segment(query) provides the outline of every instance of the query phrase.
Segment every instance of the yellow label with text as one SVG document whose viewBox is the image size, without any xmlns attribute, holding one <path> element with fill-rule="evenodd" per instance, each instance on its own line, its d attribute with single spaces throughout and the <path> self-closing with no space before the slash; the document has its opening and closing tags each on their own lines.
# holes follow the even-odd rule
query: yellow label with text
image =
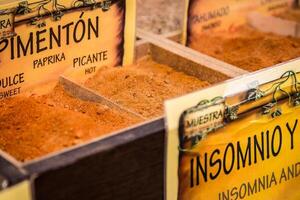
<svg viewBox="0 0 300 200">
<path fill-rule="evenodd" d="M 82 1 L 61 0 L 63 1 L 31 2 L 29 0 L 28 7 L 34 11 L 24 15 L 16 15 L 14 21 L 14 27 L 17 35 L 14 37 L 0 40 L 0 100 L 26 92 L 31 94 L 36 93 L 40 94 L 48 92 L 56 83 L 60 75 L 64 75 L 78 82 L 82 82 L 95 74 L 100 67 L 105 66 L 116 66 L 126 64 L 133 62 L 134 46 L 135 34 L 133 26 L 135 25 L 135 1 L 123 0 L 113 2 L 107 11 L 97 8 L 81 6 Z M 40 13 L 33 10 L 40 6 Z M 58 16 L 58 20 L 53 19 Z M 50 16 L 47 12 L 51 12 Z"/>
<path fill-rule="evenodd" d="M 219 124 L 220 108 L 212 104 L 211 109 L 203 107 L 203 113 L 198 107 L 199 103 L 206 99 L 215 99 L 215 97 L 224 96 L 226 104 L 235 105 L 242 101 L 249 90 L 248 86 L 255 81 L 259 83 L 260 87 L 264 91 L 276 83 L 280 83 L 279 78 L 288 71 L 297 71 L 300 61 L 296 60 L 275 69 L 270 69 L 229 81 L 185 96 L 165 102 L 167 139 L 166 152 L 166 200 L 173 200 L 229 200 L 242 199 L 265 200 L 300 200 L 300 106 L 294 106 L 288 98 L 280 101 L 276 107 L 283 114 L 272 119 L 271 113 L 264 116 L 262 107 L 272 101 L 273 97 L 272 93 L 259 100 L 241 104 L 238 111 L 238 119 L 228 123 L 223 119 L 224 126 L 220 126 L 216 129 L 214 123 Z M 282 91 L 295 92 L 294 79 L 288 79 L 282 87 Z M 185 119 L 190 120 L 187 127 L 185 123 Z M 279 93 L 275 93 L 275 98 L 279 97 Z M 204 124 L 211 128 L 209 132 L 204 131 L 209 130 Z M 191 116 L 189 111 L 194 111 Z M 298 73 L 295 77 L 300 78 Z M 191 135 L 191 126 L 193 131 Z"/>
<path fill-rule="evenodd" d="M 178 199 L 200 200 L 203 199 L 221 200 L 230 199 L 270 199 L 275 200 L 288 199 L 295 200 L 300 198 L 300 120 L 300 108 L 294 109 L 285 104 L 281 106 L 282 110 L 286 114 L 273 120 L 268 116 L 261 116 L 257 113 L 253 113 L 242 119 L 232 123 L 225 127 L 211 134 L 198 145 L 193 151 L 198 153 L 182 153 L 179 163 L 179 194 Z"/>
<path fill-rule="evenodd" d="M 0 199 L 3 200 L 31 200 L 30 183 L 27 181 L 20 183 L 19 184 L 5 190 L 0 192 Z"/>
</svg>

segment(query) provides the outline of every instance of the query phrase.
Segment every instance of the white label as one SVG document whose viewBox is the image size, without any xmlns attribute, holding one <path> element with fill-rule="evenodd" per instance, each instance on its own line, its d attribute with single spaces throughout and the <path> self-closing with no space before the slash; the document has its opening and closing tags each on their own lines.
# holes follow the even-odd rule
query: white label
<svg viewBox="0 0 300 200">
<path fill-rule="evenodd" d="M 219 126 L 223 124 L 224 118 L 225 107 L 224 103 L 220 103 L 222 104 L 218 104 L 206 107 L 201 106 L 197 106 L 190 109 L 186 111 L 183 115 L 184 131 L 183 135 L 188 138 L 195 135 L 200 134 L 204 132 L 207 132 L 207 130 L 212 129 Z"/>
</svg>

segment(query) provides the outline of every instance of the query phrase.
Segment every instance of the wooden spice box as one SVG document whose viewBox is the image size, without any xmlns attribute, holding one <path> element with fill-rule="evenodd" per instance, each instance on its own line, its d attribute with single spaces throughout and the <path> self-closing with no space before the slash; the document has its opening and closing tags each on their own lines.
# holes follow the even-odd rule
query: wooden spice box
<svg viewBox="0 0 300 200">
<path fill-rule="evenodd" d="M 0 160 L 1 172 L 12 183 L 25 175 L 31 182 L 33 195 L 35 200 L 90 199 L 163 199 L 165 129 L 163 116 L 159 118 L 145 122 L 141 124 L 115 132 L 106 137 L 99 138 L 87 143 L 58 152 L 46 156 L 42 158 L 27 162 L 21 163 L 4 153 L 0 152 L 2 159 Z M 199 60 L 189 56 L 187 58 L 186 48 L 179 46 L 170 46 L 164 43 L 165 39 L 155 36 L 155 43 L 149 42 L 148 38 L 146 33 L 144 38 L 143 34 L 139 36 L 142 40 L 138 41 L 136 45 L 136 59 L 149 55 L 155 62 L 171 66 L 175 69 L 209 82 L 211 84 L 215 84 L 242 74 L 243 72 L 226 64 L 226 68 L 220 67 L 220 63 L 206 58 Z M 124 109 L 83 86 L 72 81 L 65 77 L 61 77 L 60 82 L 65 88 L 76 96 L 81 98 L 103 103 L 111 107 L 115 107 L 119 109 Z M 11 168 L 17 169 L 17 175 L 7 172 Z M 14 160 L 8 167 L 5 160 Z M 130 111 L 126 110 L 131 114 L 135 114 Z"/>
<path fill-rule="evenodd" d="M 9 187 L 19 183 L 27 178 L 28 178 L 24 169 L 16 162 L 13 161 L 15 160 L 11 160 L 4 152 L 1 152 L 0 161 L 0 167 L 1 171 L 0 172 L 0 191 L 6 189 L 9 185 Z"/>
<path fill-rule="evenodd" d="M 290 0 L 274 2 L 256 3 L 252 1 L 239 2 L 233 1 L 221 1 L 217 4 L 213 4 L 209 1 L 187 0 L 187 5 L 185 24 L 184 30 L 175 32 L 171 38 L 173 41 L 187 45 L 191 49 L 190 53 L 196 55 L 196 51 L 201 57 L 207 55 L 225 63 L 239 68 L 246 72 L 259 70 L 288 62 L 299 57 L 300 57 L 300 40 L 295 37 L 289 36 L 297 33 L 297 22 L 284 23 L 279 20 L 272 21 L 272 15 L 295 20 L 295 16 L 290 13 Z M 206 14 L 210 13 L 222 7 L 222 5 L 228 9 L 231 5 L 233 10 L 225 11 L 229 13 L 222 15 L 220 14 L 219 18 L 211 17 L 205 18 Z"/>
<path fill-rule="evenodd" d="M 174 32 L 171 38 L 170 39 L 170 40 L 179 44 L 181 44 L 182 37 L 182 33 L 181 31 L 178 31 Z M 208 55 L 204 53 L 188 47 L 186 47 L 190 50 L 188 50 L 190 53 L 191 54 L 199 55 L 199 57 L 203 57 L 203 55 Z M 285 61 L 279 63 L 272 66 L 269 67 L 272 67 L 276 65 L 281 65 L 286 63 L 292 60 L 296 59 L 298 58 L 296 58 L 289 60 L 290 59 L 285 59 Z M 242 69 L 242 68 L 235 65 L 231 65 L 233 66 L 242 70 L 243 70 L 244 73 L 250 72 L 252 70 Z M 227 64 L 230 64 L 220 59 L 215 58 L 209 55 L 208 56 L 217 60 L 223 62 Z M 286 44 L 289 45 L 290 45 L 290 43 Z M 143 31 L 141 30 L 140 30 L 141 32 Z M 300 53 L 299 56 L 300 58 Z M 270 45 L 272 45 L 271 43 Z"/>
</svg>

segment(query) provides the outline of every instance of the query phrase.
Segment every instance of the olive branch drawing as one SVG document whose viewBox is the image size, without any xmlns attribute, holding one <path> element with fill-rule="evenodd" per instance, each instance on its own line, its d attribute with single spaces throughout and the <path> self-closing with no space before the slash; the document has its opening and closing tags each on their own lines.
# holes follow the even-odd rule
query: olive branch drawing
<svg viewBox="0 0 300 200">
<path fill-rule="evenodd" d="M 35 25 L 39 27 L 43 27 L 47 24 L 41 19 L 45 16 L 51 16 L 54 21 L 58 21 L 63 17 L 66 10 L 80 8 L 85 8 L 89 7 L 92 9 L 101 8 L 104 12 L 109 10 L 110 6 L 111 6 L 112 2 L 111 0 L 106 0 L 99 2 L 95 0 L 76 0 L 72 3 L 72 7 L 68 9 L 68 8 L 60 3 L 59 0 L 43 0 L 35 2 L 31 3 L 28 3 L 28 1 L 20 2 L 14 13 L 16 15 L 25 15 L 34 12 L 38 12 L 37 16 L 30 19 L 30 23 L 31 25 Z M 51 10 L 48 8 L 52 8 Z"/>
<path fill-rule="evenodd" d="M 64 14 L 63 10 L 66 10 L 66 7 L 59 3 L 58 0 L 43 0 L 38 2 L 30 3 L 30 4 L 26 1 L 20 3 L 15 12 L 16 15 L 22 15 L 29 14 L 29 13 L 37 11 L 38 15 L 30 20 L 30 24 L 32 25 L 36 25 L 40 27 L 46 26 L 45 22 L 41 22 L 42 15 L 43 16 L 48 15 L 52 16 L 52 20 L 56 21 L 60 20 Z M 50 11 L 46 6 L 50 5 L 51 3 L 52 10 Z"/>
<path fill-rule="evenodd" d="M 75 0 L 73 3 L 73 7 L 91 7 L 92 9 L 101 8 L 104 12 L 109 10 L 110 6 L 111 6 L 112 2 L 111 0 L 105 0 L 101 2 L 97 2 L 96 0 Z"/>
<path fill-rule="evenodd" d="M 274 118 L 279 116 L 282 115 L 282 112 L 278 105 L 278 100 L 276 96 L 279 93 L 286 95 L 289 99 L 289 104 L 293 106 L 299 106 L 300 104 L 300 93 L 298 88 L 299 82 L 298 82 L 296 73 L 292 71 L 287 71 L 280 77 L 281 81 L 275 83 L 268 89 L 264 91 L 261 90 L 257 88 L 250 91 L 249 91 L 247 100 L 250 101 L 257 100 L 271 93 L 272 95 L 272 101 L 262 107 L 262 111 L 264 115 L 268 115 L 269 113 Z M 291 78 L 293 82 L 292 87 L 292 93 L 285 91 L 282 87 L 287 81 L 291 80 Z"/>
</svg>

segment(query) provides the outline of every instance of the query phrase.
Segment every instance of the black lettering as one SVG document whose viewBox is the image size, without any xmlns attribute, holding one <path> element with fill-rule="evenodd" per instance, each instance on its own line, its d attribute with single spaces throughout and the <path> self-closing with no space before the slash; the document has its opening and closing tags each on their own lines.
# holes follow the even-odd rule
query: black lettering
<svg viewBox="0 0 300 200">
<path fill-rule="evenodd" d="M 74 22 L 70 22 L 72 23 L 69 23 L 63 26 L 62 29 L 66 29 L 66 44 L 69 45 L 70 43 L 70 26 L 74 25 Z"/>
<path fill-rule="evenodd" d="M 84 20 L 80 19 L 75 25 L 73 35 L 74 41 L 77 43 L 81 42 L 83 39 L 84 38 L 86 29 Z M 78 33 L 82 33 L 80 34 L 79 35 L 80 35 L 78 39 L 77 35 L 78 36 Z M 81 25 L 81 29 L 80 30 L 79 25 Z"/>
<path fill-rule="evenodd" d="M 294 149 L 294 134 L 297 126 L 298 120 L 296 119 L 293 129 L 291 129 L 289 123 L 286 124 L 286 126 L 290 134 L 291 138 L 291 149 Z"/>
<path fill-rule="evenodd" d="M 190 164 L 190 187 L 193 188 L 194 186 L 194 174 L 193 176 L 194 170 L 194 159 L 191 159 Z"/>
<path fill-rule="evenodd" d="M 269 135 L 269 131 L 267 131 L 266 134 L 266 139 L 267 149 L 266 147 L 267 151 L 267 153 L 266 151 L 267 155 L 266 157 L 267 157 L 268 160 L 270 157 L 270 146 Z"/>
<path fill-rule="evenodd" d="M 214 162 L 214 158 L 213 160 L 215 154 L 220 155 L 220 151 L 221 150 L 218 149 L 214 150 L 210 158 L 210 167 L 212 167 L 213 168 L 216 164 L 217 166 L 217 171 L 215 175 L 214 176 L 211 172 L 210 175 L 211 180 L 213 180 L 217 178 L 221 171 L 222 163 L 220 159 L 216 159 Z"/>
<path fill-rule="evenodd" d="M 264 134 L 262 131 L 261 136 L 261 140 L 262 141 L 258 142 L 257 135 L 254 136 L 254 162 L 256 165 L 257 161 L 257 151 L 259 151 L 260 157 L 263 162 L 265 158 L 264 151 Z"/>
<path fill-rule="evenodd" d="M 88 38 L 90 41 L 91 37 L 92 32 L 91 34 L 92 30 L 96 38 L 100 37 L 99 36 L 99 18 L 97 15 L 96 20 L 96 27 L 94 26 L 90 18 L 88 20 Z"/>
<path fill-rule="evenodd" d="M 246 185 L 247 184 L 243 183 L 240 188 L 239 193 L 239 197 L 240 199 L 244 199 L 247 193 L 247 190 Z"/>
<path fill-rule="evenodd" d="M 223 165 L 224 171 L 226 175 L 230 174 L 230 173 L 232 170 L 234 166 L 235 158 L 235 154 L 234 145 L 231 143 L 229 143 L 226 148 L 225 151 L 223 161 Z M 226 164 L 227 159 L 226 158 L 232 159 L 231 160 L 231 164 L 229 169 L 228 170 Z M 227 156 L 228 150 L 231 149 L 232 155 L 231 153 L 231 157 L 229 156 Z"/>
<path fill-rule="evenodd" d="M 47 46 L 43 47 L 41 47 L 41 44 L 46 41 L 46 38 L 45 37 L 41 37 L 42 35 L 42 34 L 46 33 L 47 30 L 45 29 L 41 31 L 37 31 L 36 34 L 37 39 L 36 40 L 37 49 L 37 53 L 39 53 L 48 49 L 48 48 Z"/>
<path fill-rule="evenodd" d="M 276 127 L 273 132 L 272 139 L 272 153 L 275 158 L 280 152 L 282 144 L 282 133 L 281 128 L 280 126 L 276 126 Z M 279 138 L 278 147 L 276 151 L 275 149 L 275 134 L 278 133 Z"/>
<path fill-rule="evenodd" d="M 0 53 L 4 51 L 7 47 L 9 42 L 8 41 L 7 39 L 4 39 L 0 41 Z"/>
<path fill-rule="evenodd" d="M 246 161 L 248 156 L 248 165 L 251 165 L 251 138 L 249 137 L 248 139 L 247 146 L 245 150 L 245 154 L 243 156 L 243 151 L 241 147 L 240 142 L 237 143 L 237 168 L 239 171 L 240 167 L 240 160 L 241 158 L 242 162 L 243 169 L 246 165 Z"/>
<path fill-rule="evenodd" d="M 207 182 L 207 177 L 208 179 L 207 174 L 207 153 L 205 153 L 204 158 L 204 168 L 202 165 L 200 160 L 200 156 L 197 156 L 196 167 L 196 174 L 197 180 L 196 185 L 199 185 L 200 183 L 200 178 L 199 173 L 201 173 L 203 177 L 205 182 Z"/>
<path fill-rule="evenodd" d="M 50 28 L 49 32 L 50 36 L 49 35 L 50 39 L 49 49 L 53 49 L 53 41 L 55 41 L 57 46 L 57 47 L 61 47 L 61 27 L 59 24 L 58 28 L 58 32 L 56 35 L 55 33 L 53 29 L 54 28 Z"/>
<path fill-rule="evenodd" d="M 29 50 L 31 55 L 32 53 L 33 55 L 33 33 L 31 32 L 29 36 L 29 38 L 25 47 L 24 44 L 23 44 L 21 39 L 19 35 L 17 38 L 17 46 L 18 58 L 20 58 L 22 56 L 26 56 Z"/>
</svg>

